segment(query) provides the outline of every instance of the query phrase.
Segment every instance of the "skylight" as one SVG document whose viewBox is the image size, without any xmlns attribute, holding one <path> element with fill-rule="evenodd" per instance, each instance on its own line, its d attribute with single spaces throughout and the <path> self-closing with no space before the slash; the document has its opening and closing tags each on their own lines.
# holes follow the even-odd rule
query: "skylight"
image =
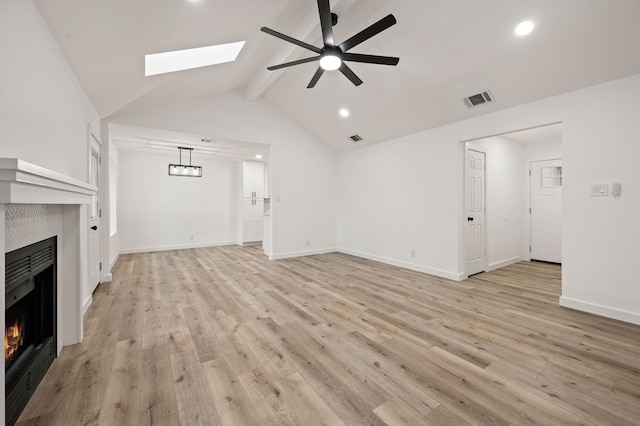
<svg viewBox="0 0 640 426">
<path fill-rule="evenodd" d="M 181 50 L 145 55 L 145 76 L 148 76 L 172 72 L 196 68 L 218 64 L 235 61 L 240 51 L 244 45 L 245 41 Z"/>
</svg>

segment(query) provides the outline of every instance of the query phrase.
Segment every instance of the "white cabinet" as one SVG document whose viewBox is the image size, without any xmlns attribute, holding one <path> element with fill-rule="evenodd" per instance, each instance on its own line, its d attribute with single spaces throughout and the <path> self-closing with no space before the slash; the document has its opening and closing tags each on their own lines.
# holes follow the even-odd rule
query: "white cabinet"
<svg viewBox="0 0 640 426">
<path fill-rule="evenodd" d="M 255 242 L 262 241 L 264 225 L 264 200 L 260 199 L 243 199 L 243 243 L 250 242 Z"/>
<path fill-rule="evenodd" d="M 265 192 L 264 194 L 265 182 L 264 178 L 265 174 L 265 168 L 263 163 L 249 161 L 245 161 L 243 164 L 243 198 L 264 198 Z"/>
<path fill-rule="evenodd" d="M 241 243 L 252 243 L 262 241 L 264 226 L 264 209 L 265 167 L 263 163 L 248 161 L 243 162 L 242 185 L 243 190 L 242 209 L 242 230 Z"/>
</svg>

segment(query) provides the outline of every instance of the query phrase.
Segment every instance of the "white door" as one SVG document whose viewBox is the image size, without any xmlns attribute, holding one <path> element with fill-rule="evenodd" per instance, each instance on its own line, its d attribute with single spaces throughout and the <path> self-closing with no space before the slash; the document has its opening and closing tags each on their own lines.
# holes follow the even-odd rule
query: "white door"
<svg viewBox="0 0 640 426">
<path fill-rule="evenodd" d="M 531 259 L 552 262 L 561 263 L 561 216 L 562 178 L 562 159 L 531 162 L 531 177 L 530 181 L 531 191 Z"/>
<path fill-rule="evenodd" d="M 485 212 L 486 206 L 485 199 L 486 183 L 485 174 L 485 153 L 467 147 L 465 151 L 465 174 L 466 178 L 465 189 L 465 213 L 464 221 L 466 225 L 466 230 L 465 235 L 468 258 L 467 273 L 468 276 L 485 271 L 487 267 L 486 246 Z"/>
<path fill-rule="evenodd" d="M 100 176 L 100 144 L 93 134 L 90 134 L 91 146 L 91 150 L 89 166 L 90 183 L 98 188 L 98 193 L 93 196 L 90 208 L 89 233 L 89 292 L 92 293 L 100 282 L 101 276 L 100 251 L 101 231 L 99 198 Z"/>
</svg>

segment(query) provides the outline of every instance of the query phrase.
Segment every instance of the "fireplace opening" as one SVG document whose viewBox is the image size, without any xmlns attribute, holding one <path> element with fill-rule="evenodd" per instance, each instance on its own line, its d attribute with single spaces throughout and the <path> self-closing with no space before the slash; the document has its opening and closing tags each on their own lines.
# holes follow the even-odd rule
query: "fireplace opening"
<svg viewBox="0 0 640 426">
<path fill-rule="evenodd" d="M 11 426 L 15 423 L 51 364 L 56 355 L 56 236 L 6 254 L 5 288 L 5 392 L 6 424 Z"/>
</svg>

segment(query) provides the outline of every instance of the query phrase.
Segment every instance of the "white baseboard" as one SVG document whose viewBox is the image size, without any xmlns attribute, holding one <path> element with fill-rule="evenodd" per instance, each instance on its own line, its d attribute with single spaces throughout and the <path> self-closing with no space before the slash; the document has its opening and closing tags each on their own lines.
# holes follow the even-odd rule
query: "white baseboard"
<svg viewBox="0 0 640 426">
<path fill-rule="evenodd" d="M 523 260 L 522 256 L 518 256 L 513 258 L 493 263 L 488 265 L 488 267 L 487 271 L 491 271 L 500 268 L 508 266 L 519 262 Z"/>
<path fill-rule="evenodd" d="M 423 266 L 380 256 L 359 252 L 347 249 L 339 248 L 338 252 L 355 256 L 396 266 L 424 273 L 431 275 L 456 281 L 461 281 L 467 276 L 461 273 L 456 273 Z"/>
<path fill-rule="evenodd" d="M 578 300 L 562 296 L 559 298 L 559 304 L 564 307 L 594 314 L 601 316 L 635 324 L 640 326 L 640 313 L 626 311 Z"/>
<path fill-rule="evenodd" d="M 334 248 L 326 248 L 324 249 L 319 249 L 303 251 L 274 254 L 268 257 L 271 260 L 278 260 L 290 258 L 300 257 L 314 255 L 331 253 L 337 250 Z"/>
<path fill-rule="evenodd" d="M 110 272 L 117 261 L 119 257 L 120 253 L 119 250 L 110 261 L 110 265 L 109 270 Z"/>
<path fill-rule="evenodd" d="M 113 277 L 111 273 L 110 273 L 102 276 L 100 283 L 102 284 L 103 283 L 111 282 Z"/>
<path fill-rule="evenodd" d="M 82 316 L 84 316 L 84 315 L 90 306 L 92 302 L 92 297 L 90 294 L 84 301 L 82 308 Z"/>
<path fill-rule="evenodd" d="M 232 245 L 237 245 L 237 241 L 228 241 L 230 242 L 209 243 L 178 245 L 165 246 L 149 247 L 129 249 L 123 249 L 119 251 L 119 254 L 129 254 L 142 253 L 162 251 L 188 249 L 199 248 L 214 247 Z"/>
</svg>

